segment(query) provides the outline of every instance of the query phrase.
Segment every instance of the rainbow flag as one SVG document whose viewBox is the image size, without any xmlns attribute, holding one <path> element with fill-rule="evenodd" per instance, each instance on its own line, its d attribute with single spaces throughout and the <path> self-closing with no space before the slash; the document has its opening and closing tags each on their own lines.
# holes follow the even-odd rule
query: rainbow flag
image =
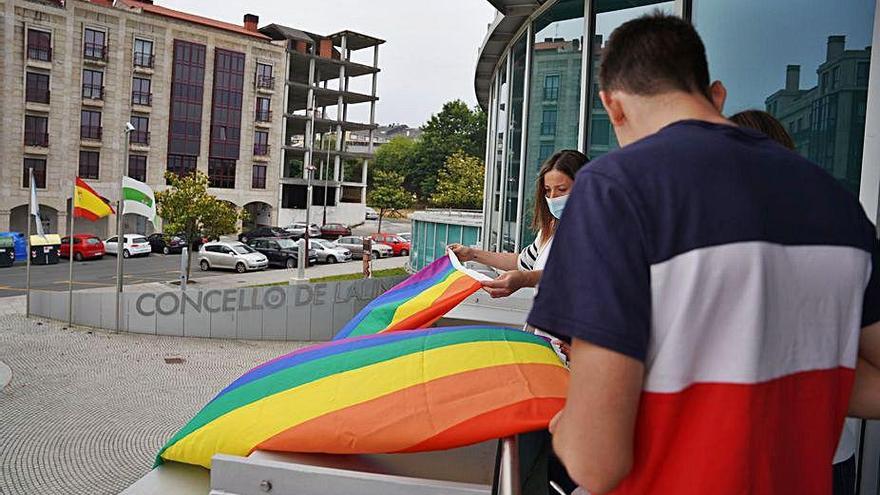
<svg viewBox="0 0 880 495">
<path fill-rule="evenodd" d="M 210 467 L 212 455 L 219 453 L 245 456 L 254 450 L 335 453 L 393 453 L 448 449 L 544 428 L 564 404 L 569 374 L 545 339 L 517 329 L 482 326 L 430 329 L 365 336 L 311 346 L 280 357 L 256 367 L 225 388 L 164 446 L 157 457 L 157 465 L 168 460 Z"/>
<path fill-rule="evenodd" d="M 428 327 L 480 288 L 480 281 L 489 278 L 463 267 L 452 252 L 448 251 L 446 256 L 439 258 L 426 267 L 395 286 L 371 302 L 337 333 L 333 340 L 338 340 L 350 337 L 404 330 L 410 330 Z"/>
<path fill-rule="evenodd" d="M 101 218 L 105 217 L 114 212 L 113 208 L 83 180 L 78 177 L 75 180 L 74 211 L 74 216 L 85 218 L 91 221 L 95 221 Z"/>
</svg>

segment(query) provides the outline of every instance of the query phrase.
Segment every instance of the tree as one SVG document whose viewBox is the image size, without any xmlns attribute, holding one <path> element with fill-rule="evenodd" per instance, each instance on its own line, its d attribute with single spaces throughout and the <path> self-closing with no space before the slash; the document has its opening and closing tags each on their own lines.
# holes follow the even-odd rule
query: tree
<svg viewBox="0 0 880 495">
<path fill-rule="evenodd" d="M 411 192 L 418 193 L 418 185 L 407 180 L 416 167 L 416 161 L 419 145 L 418 140 L 403 136 L 396 136 L 386 143 L 381 145 L 376 151 L 374 161 L 369 171 L 370 177 L 368 182 L 372 183 L 372 176 L 375 171 L 389 171 L 397 173 L 404 177 L 404 187 Z"/>
<path fill-rule="evenodd" d="M 472 110 L 462 100 L 454 100 L 443 105 L 442 110 L 437 114 L 433 115 L 425 125 L 419 143 L 416 164 L 410 180 L 419 187 L 419 193 L 422 198 L 428 198 L 434 193 L 439 172 L 449 158 L 458 150 L 468 155 L 480 157 L 485 156 L 486 138 L 486 114 L 478 107 Z"/>
<path fill-rule="evenodd" d="M 165 177 L 171 187 L 156 193 L 157 213 L 163 220 L 164 231 L 185 237 L 189 246 L 186 263 L 186 279 L 189 280 L 191 270 L 192 250 L 201 238 L 215 239 L 236 231 L 238 222 L 246 220 L 246 213 L 230 203 L 218 199 L 207 192 L 209 182 L 207 175 L 199 171 L 182 177 L 172 172 L 166 172 Z"/>
<path fill-rule="evenodd" d="M 404 176 L 396 172 L 379 170 L 375 172 L 372 187 L 368 195 L 368 203 L 379 210 L 378 231 L 381 232 L 382 220 L 387 211 L 406 208 L 412 204 L 412 195 L 403 189 Z"/>
<path fill-rule="evenodd" d="M 457 151 L 447 159 L 445 166 L 439 173 L 436 190 L 430 200 L 432 205 L 440 207 L 471 209 L 481 208 L 483 199 L 484 173 L 484 164 L 482 159 L 468 155 L 461 151 Z"/>
</svg>

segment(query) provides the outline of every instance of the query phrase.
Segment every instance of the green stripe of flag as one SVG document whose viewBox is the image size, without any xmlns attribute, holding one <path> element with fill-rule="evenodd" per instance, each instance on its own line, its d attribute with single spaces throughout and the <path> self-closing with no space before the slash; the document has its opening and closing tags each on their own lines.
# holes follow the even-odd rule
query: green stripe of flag
<svg viewBox="0 0 880 495">
<path fill-rule="evenodd" d="M 143 192 L 139 190 L 132 188 L 123 188 L 123 194 L 124 200 L 128 200 L 138 202 L 143 204 L 150 208 L 154 207 L 152 198 L 147 195 Z"/>
</svg>

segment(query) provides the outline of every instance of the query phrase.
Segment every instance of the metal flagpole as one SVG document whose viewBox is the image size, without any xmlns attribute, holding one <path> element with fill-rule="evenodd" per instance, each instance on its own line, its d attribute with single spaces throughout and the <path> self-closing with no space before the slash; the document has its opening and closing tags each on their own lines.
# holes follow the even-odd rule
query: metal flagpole
<svg viewBox="0 0 880 495">
<path fill-rule="evenodd" d="M 130 134 L 134 127 L 131 123 L 126 123 L 123 146 L 125 151 L 125 161 L 120 168 L 119 187 L 117 209 L 117 275 L 116 308 L 115 329 L 117 333 L 121 331 L 122 311 L 121 301 L 123 289 L 123 263 L 125 244 L 123 234 L 124 198 L 124 185 L 125 168 L 127 161 Z"/>
<path fill-rule="evenodd" d="M 76 195 L 76 177 L 73 182 L 73 191 L 72 193 L 68 234 L 69 246 L 69 272 L 68 295 L 68 327 L 72 327 L 73 307 L 73 272 L 74 250 L 74 226 Z"/>
<path fill-rule="evenodd" d="M 27 227 L 27 240 L 26 244 L 27 248 L 26 258 L 27 262 L 26 267 L 26 317 L 30 318 L 30 300 L 31 278 L 30 272 L 31 266 L 31 225 L 33 214 L 33 204 L 34 194 L 32 193 L 33 189 L 29 192 L 29 204 L 27 218 L 28 218 Z M 33 188 L 35 188 L 33 172 L 33 167 L 29 167 L 29 185 Z"/>
</svg>

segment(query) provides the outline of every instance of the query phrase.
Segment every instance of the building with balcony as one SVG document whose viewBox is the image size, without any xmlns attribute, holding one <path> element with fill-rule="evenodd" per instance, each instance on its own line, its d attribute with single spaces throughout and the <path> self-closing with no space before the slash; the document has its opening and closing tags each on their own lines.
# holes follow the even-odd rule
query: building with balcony
<svg viewBox="0 0 880 495">
<path fill-rule="evenodd" d="M 285 47 L 258 31 L 258 17 L 246 14 L 241 26 L 165 8 L 150 1 L 124 0 L 54 1 L 0 0 L 2 50 L 0 73 L 4 89 L 0 101 L 4 109 L 0 140 L 0 230 L 27 231 L 29 190 L 28 169 L 33 168 L 45 231 L 65 233 L 74 177 L 80 176 L 104 197 L 115 202 L 120 178 L 123 173 L 160 190 L 166 187 L 165 171 L 186 174 L 196 169 L 209 175 L 211 193 L 250 212 L 253 223 L 274 224 L 279 200 L 280 155 L 281 127 L 271 123 L 271 99 L 280 102 L 284 93 L 274 85 L 273 74 L 286 72 Z M 115 231 L 113 216 L 95 222 L 77 221 L 76 232 L 105 236 Z M 139 216 L 125 217 L 125 231 L 147 233 L 155 228 Z M 131 122 L 135 129 L 125 141 L 125 122 Z"/>
<path fill-rule="evenodd" d="M 366 132 L 369 144 L 377 127 L 375 116 L 379 48 L 383 40 L 351 31 L 344 31 L 327 36 L 319 35 L 272 23 L 259 31 L 287 47 L 287 70 L 280 84 L 284 92 L 285 100 L 277 114 L 283 131 L 281 178 L 281 199 L 277 225 L 305 221 L 308 212 L 311 222 L 319 223 L 336 222 L 351 224 L 362 222 L 365 214 L 367 171 L 373 155 L 372 143 L 364 149 L 349 149 L 349 135 L 354 132 Z M 355 92 L 354 86 L 365 79 L 369 81 L 370 92 Z M 352 112 L 368 109 L 367 121 L 353 119 Z"/>
</svg>

